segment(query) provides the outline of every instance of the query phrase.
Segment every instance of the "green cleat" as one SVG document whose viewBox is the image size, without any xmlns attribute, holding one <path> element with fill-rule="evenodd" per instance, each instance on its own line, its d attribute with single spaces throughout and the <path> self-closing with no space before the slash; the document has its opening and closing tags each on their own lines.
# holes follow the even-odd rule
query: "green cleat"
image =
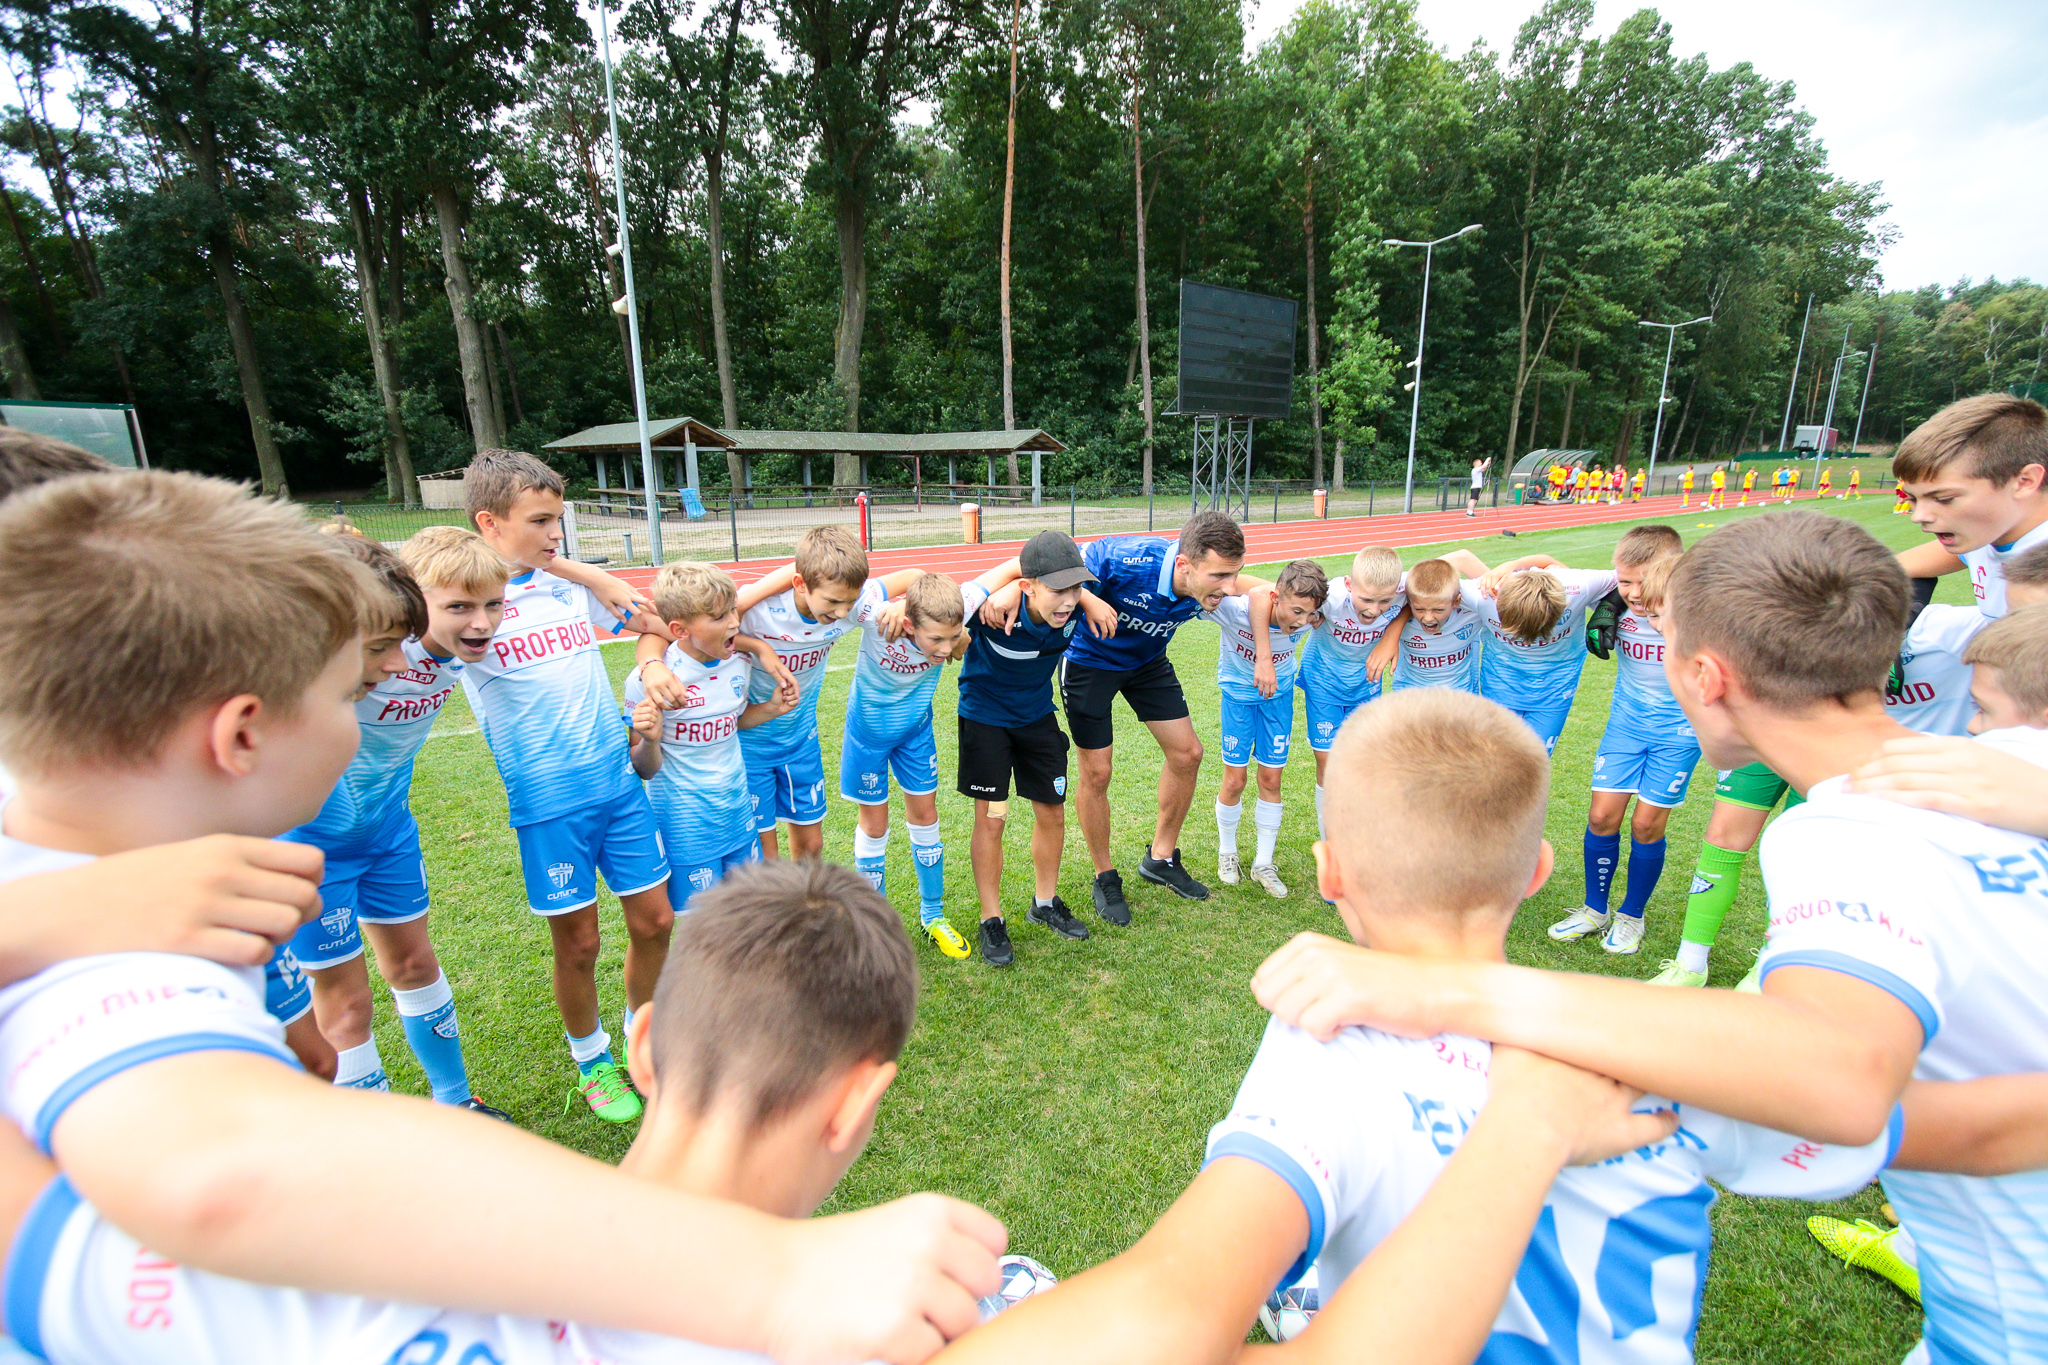
<svg viewBox="0 0 2048 1365">
<path fill-rule="evenodd" d="M 582 1075 L 578 1086 L 571 1091 L 570 1105 L 578 1093 L 600 1119 L 615 1123 L 631 1122 L 641 1116 L 643 1108 L 641 1100 L 628 1084 L 626 1077 L 617 1064 L 607 1060 L 600 1062 Z"/>
<path fill-rule="evenodd" d="M 1903 1234 L 1901 1228 L 1881 1229 L 1871 1221 L 1859 1219 L 1854 1223 L 1818 1215 L 1807 1218 L 1810 1234 L 1827 1250 L 1851 1266 L 1869 1270 L 1888 1280 L 1918 1303 L 1921 1299 L 1920 1278 L 1916 1266 L 1902 1257 L 1894 1245 Z"/>
<path fill-rule="evenodd" d="M 1734 989 L 1740 992 L 1753 993 L 1760 993 L 1761 987 L 1761 953 L 1758 958 Z"/>
<path fill-rule="evenodd" d="M 1675 958 L 1662 962 L 1660 971 L 1650 979 L 1649 984 L 1682 987 L 1705 987 L 1709 976 L 1704 972 L 1694 972 L 1684 969 Z"/>
</svg>

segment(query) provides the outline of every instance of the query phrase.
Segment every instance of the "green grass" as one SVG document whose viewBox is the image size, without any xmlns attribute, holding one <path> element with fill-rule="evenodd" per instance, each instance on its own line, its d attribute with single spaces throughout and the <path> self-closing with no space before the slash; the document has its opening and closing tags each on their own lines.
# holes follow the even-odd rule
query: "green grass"
<svg viewBox="0 0 2048 1365">
<path fill-rule="evenodd" d="M 1294 895 L 1278 903 L 1253 886 L 1217 887 L 1208 903 L 1181 902 L 1135 878 L 1135 859 L 1151 828 L 1158 751 L 1127 710 L 1119 712 L 1115 842 L 1137 923 L 1119 932 L 1086 915 L 1096 936 L 1070 944 L 1022 921 L 1029 875 L 1025 830 L 1012 828 L 1004 881 L 1018 963 L 1002 973 L 919 949 L 924 973 L 919 1023 L 869 1149 L 829 1207 L 858 1208 L 918 1189 L 938 1189 L 986 1206 L 1010 1226 L 1013 1244 L 1067 1275 L 1127 1248 L 1196 1173 L 1207 1128 L 1224 1114 L 1266 1022 L 1245 985 L 1265 954 L 1302 928 L 1342 933 L 1336 914 L 1312 894 L 1313 768 L 1298 727 L 1278 866 Z M 547 935 L 526 908 L 502 787 L 458 693 L 419 760 L 414 794 L 435 902 L 435 937 L 460 1002 L 476 1088 L 535 1132 L 601 1158 L 617 1159 L 632 1134 L 563 1108 L 572 1072 L 548 988 Z M 1902 1357 L 1918 1335 L 1918 1310 L 1875 1277 L 1846 1271 L 1807 1237 L 1802 1220 L 1813 1210 L 1876 1217 L 1872 1190 L 1836 1206 L 1814 1206 L 1724 1197 L 1715 1216 L 1719 1237 L 1698 1344 L 1702 1362 L 1891 1362 Z M 1593 659 L 1557 753 L 1549 833 L 1558 850 L 1558 872 L 1519 915 L 1507 948 L 1517 963 L 1646 977 L 1676 949 L 1687 882 L 1710 806 L 1713 774 L 1704 764 L 1669 828 L 1670 857 L 1640 956 L 1613 960 L 1591 945 L 1553 945 L 1542 929 L 1581 901 L 1581 844 L 1589 769 L 1607 709 L 1614 665 Z M 1213 883 L 1216 758 L 1215 631 L 1198 622 L 1179 632 L 1171 651 L 1210 754 L 1181 843 L 1190 868 Z M 1603 564 L 1626 523 L 1459 542 L 1493 564 L 1538 549 L 1587 567 Z M 1753 862 L 1715 953 L 1714 984 L 1733 985 L 1762 943 L 1763 901 Z M 949 853 L 949 907 L 956 926 L 971 931 L 976 913 L 967 857 L 970 807 L 948 791 L 939 802 Z M 1826 505 L 1901 549 L 1920 537 L 1883 496 Z M 379 1008 L 379 1046 L 399 1088 L 426 1092 L 387 1000 Z M 838 652 L 821 704 L 822 733 L 839 734 L 854 655 L 849 645 Z M 606 899 L 607 956 L 599 980 L 614 1029 L 623 998 L 617 970 L 623 929 Z M 1062 885 L 1069 902 L 1086 907 L 1089 867 L 1077 824 L 1071 821 Z M 891 839 L 890 884 L 914 928 L 914 881 L 905 834 Z M 941 683 L 936 725 L 943 783 L 952 783 L 955 684 Z M 836 799 L 825 826 L 825 855 L 851 862 L 852 810 Z M 1689 541 L 1734 517 L 1777 514 L 1759 509 L 1687 516 L 1676 523 Z M 1943 581 L 1941 599 L 1963 600 L 1960 576 Z M 616 676 L 631 666 L 627 649 L 606 654 Z M 1450 545 L 1403 551 L 1410 564 Z"/>
</svg>

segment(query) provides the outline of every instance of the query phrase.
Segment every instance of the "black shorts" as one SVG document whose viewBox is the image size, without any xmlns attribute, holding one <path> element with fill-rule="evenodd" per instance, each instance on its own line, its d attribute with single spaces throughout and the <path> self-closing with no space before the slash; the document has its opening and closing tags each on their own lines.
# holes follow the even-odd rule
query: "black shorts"
<svg viewBox="0 0 2048 1365">
<path fill-rule="evenodd" d="M 958 716 L 958 792 L 973 799 L 1000 803 L 1008 799 L 1013 771 L 1019 798 L 1043 804 L 1063 804 L 1066 796 L 1069 741 L 1053 713 L 1020 728 L 997 726 Z"/>
<path fill-rule="evenodd" d="M 1181 719 L 1189 715 L 1186 699 L 1170 660 L 1163 655 L 1133 670 L 1107 670 L 1074 663 L 1070 658 L 1062 663 L 1062 688 L 1063 702 L 1075 744 L 1083 750 L 1112 748 L 1115 733 L 1110 708 L 1115 697 L 1121 692 L 1141 722 Z"/>
</svg>

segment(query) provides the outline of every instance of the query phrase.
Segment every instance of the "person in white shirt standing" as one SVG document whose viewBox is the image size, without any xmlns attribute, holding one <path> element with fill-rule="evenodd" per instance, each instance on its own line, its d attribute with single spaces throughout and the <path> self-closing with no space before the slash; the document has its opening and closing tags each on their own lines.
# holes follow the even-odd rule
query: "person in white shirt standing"
<svg viewBox="0 0 2048 1365">
<path fill-rule="evenodd" d="M 1480 498 L 1486 482 L 1486 474 L 1492 462 L 1490 457 L 1484 459 L 1475 459 L 1471 465 L 1467 517 L 1473 517 L 1477 515 Z"/>
</svg>

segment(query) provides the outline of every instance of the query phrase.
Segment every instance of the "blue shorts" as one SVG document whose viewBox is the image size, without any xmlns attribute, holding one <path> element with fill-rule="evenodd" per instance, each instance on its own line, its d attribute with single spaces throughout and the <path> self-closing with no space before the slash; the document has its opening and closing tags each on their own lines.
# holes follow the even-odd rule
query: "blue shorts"
<svg viewBox="0 0 2048 1365">
<path fill-rule="evenodd" d="M 1546 752 L 1554 755 L 1555 745 L 1565 725 L 1575 699 L 1569 696 L 1560 700 L 1534 705 L 1507 704 L 1506 708 L 1525 721 L 1545 744 Z"/>
<path fill-rule="evenodd" d="M 313 1008 L 310 983 L 290 944 L 277 947 L 265 969 L 265 1007 L 267 1012 L 280 1023 L 288 1026 L 307 1014 Z"/>
<path fill-rule="evenodd" d="M 673 867 L 673 880 L 676 885 L 676 895 L 683 898 L 676 901 L 674 908 L 679 915 L 688 909 L 687 896 L 710 889 L 735 868 L 761 860 L 761 846 L 757 836 L 750 830 L 744 841 L 722 854 L 711 856 L 707 861 L 693 861 L 698 855 L 691 852 L 678 852 Z"/>
<path fill-rule="evenodd" d="M 616 798 L 557 818 L 515 828 L 530 907 L 535 914 L 550 916 L 587 908 L 597 900 L 597 875 L 620 897 L 645 891 L 666 881 L 670 873 L 658 828 L 644 788 L 638 781 Z"/>
<path fill-rule="evenodd" d="M 1268 698 L 1245 702 L 1224 693 L 1220 702 L 1223 762 L 1226 767 L 1245 767 L 1253 760 L 1266 767 L 1282 767 L 1287 759 L 1293 721 L 1293 690 L 1291 686 Z"/>
<path fill-rule="evenodd" d="M 1609 726 L 1603 737 L 1594 762 L 1591 787 L 1594 792 L 1633 792 L 1641 803 L 1671 810 L 1684 802 L 1694 768 L 1702 755 L 1695 739 L 1650 739 Z"/>
<path fill-rule="evenodd" d="M 1363 693 L 1354 700 L 1343 693 L 1331 694 L 1298 681 L 1303 693 L 1308 735 L 1312 750 L 1316 752 L 1327 752 L 1332 748 L 1337 732 L 1353 712 L 1381 695 L 1381 684 L 1367 684 Z"/>
<path fill-rule="evenodd" d="M 328 852 L 321 886 L 322 914 L 299 928 L 290 945 L 300 964 L 308 970 L 319 970 L 351 960 L 363 951 L 359 922 L 403 924 L 428 914 L 429 901 L 417 824 L 408 809 L 390 825 L 374 847 L 352 852 Z"/>
<path fill-rule="evenodd" d="M 782 821 L 805 826 L 822 823 L 826 813 L 825 781 L 818 744 L 814 736 L 811 742 L 774 763 L 756 766 L 751 753 L 747 757 L 747 781 L 754 804 L 754 832 L 773 833 Z"/>
<path fill-rule="evenodd" d="M 889 775 L 891 770 L 906 795 L 930 795 L 938 789 L 938 763 L 933 729 L 928 714 L 923 722 L 886 748 L 871 748 L 849 732 L 843 739 L 840 779 L 842 797 L 859 805 L 886 805 L 890 794 Z"/>
</svg>

